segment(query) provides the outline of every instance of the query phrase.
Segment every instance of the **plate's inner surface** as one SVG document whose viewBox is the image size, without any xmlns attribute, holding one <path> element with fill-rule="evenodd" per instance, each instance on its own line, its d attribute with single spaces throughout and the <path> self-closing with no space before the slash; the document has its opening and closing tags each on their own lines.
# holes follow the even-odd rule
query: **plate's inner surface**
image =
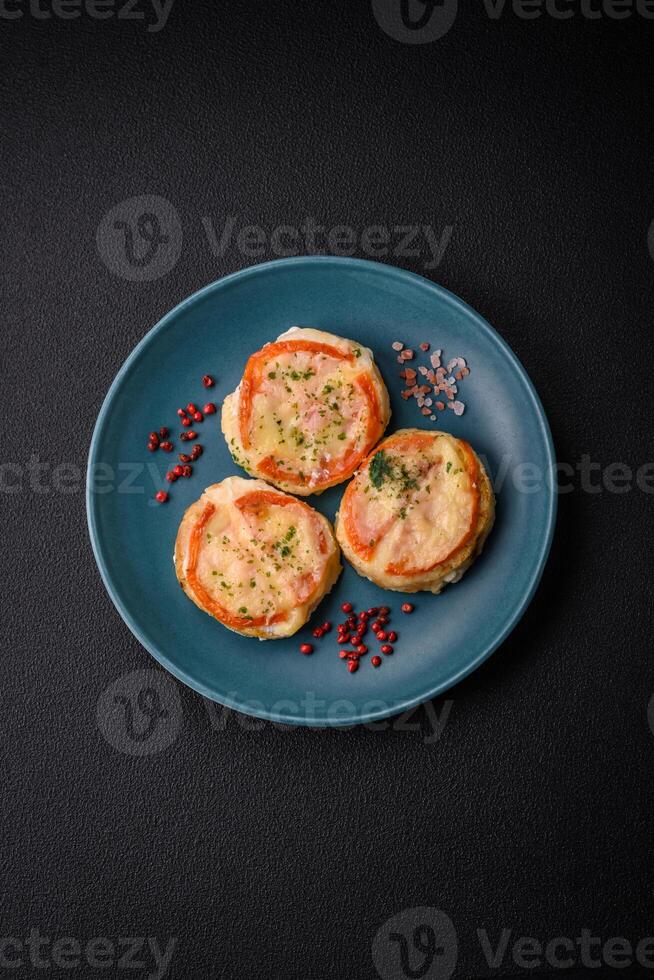
<svg viewBox="0 0 654 980">
<path fill-rule="evenodd" d="M 506 633 L 529 598 L 546 556 L 553 518 L 553 497 L 548 476 L 552 461 L 547 427 L 524 373 L 494 334 L 465 305 L 420 279 L 388 267 L 345 260 L 308 259 L 265 265 L 213 285 L 168 315 L 123 368 L 101 413 L 91 453 L 95 490 L 89 494 L 90 522 L 96 555 L 115 603 L 141 642 L 176 675 L 206 695 L 256 714 L 308 724 L 353 721 L 388 715 L 439 692 L 480 662 Z M 168 486 L 164 478 L 183 446 L 175 437 L 175 454 L 146 452 L 147 432 L 166 424 L 178 436 L 176 409 L 190 400 L 218 403 L 237 385 L 248 355 L 293 325 L 311 326 L 356 340 L 372 349 L 390 393 L 393 414 L 387 433 L 402 427 L 441 428 L 469 441 L 484 460 L 497 489 L 497 519 L 484 553 L 462 580 L 437 596 L 419 592 L 411 617 L 399 613 L 403 595 L 378 589 L 347 566 L 331 595 L 325 599 L 311 621 L 341 621 L 340 604 L 348 599 L 359 609 L 386 603 L 394 611 L 392 627 L 400 634 L 395 653 L 374 670 L 367 659 L 353 676 L 338 657 L 334 632 L 315 642 L 311 658 L 299 654 L 299 643 L 311 637 L 308 625 L 293 638 L 262 643 L 233 634 L 194 606 L 181 592 L 171 564 L 176 529 L 185 509 L 210 484 L 242 471 L 231 460 L 221 433 L 219 412 L 197 427 L 204 454 L 194 467 L 193 477 Z M 400 366 L 390 345 L 397 339 L 416 349 L 422 340 L 443 351 L 443 362 L 459 354 L 467 359 L 471 372 L 459 388 L 467 407 L 463 417 L 446 410 L 433 423 L 422 417 L 414 401 L 401 399 Z M 345 485 L 307 500 L 333 521 Z M 158 506 L 152 498 L 158 488 L 170 489 L 170 502 Z M 199 381 L 206 372 L 216 377 L 216 387 L 206 392 Z"/>
</svg>

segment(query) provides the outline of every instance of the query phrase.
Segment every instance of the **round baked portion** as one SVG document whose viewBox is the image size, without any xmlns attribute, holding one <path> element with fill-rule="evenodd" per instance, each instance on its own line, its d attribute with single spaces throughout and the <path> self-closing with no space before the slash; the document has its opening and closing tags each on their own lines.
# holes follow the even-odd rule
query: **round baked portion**
<svg viewBox="0 0 654 980">
<path fill-rule="evenodd" d="M 329 521 L 306 503 L 272 488 L 261 481 L 230 477 L 205 489 L 201 497 L 187 509 L 180 524 L 175 545 L 174 561 L 177 577 L 186 594 L 198 606 L 232 630 L 245 636 L 273 639 L 292 635 L 306 623 L 314 609 L 336 581 L 341 571 L 340 552 Z"/>
<path fill-rule="evenodd" d="M 280 488 L 302 496 L 318 493 L 349 478 L 382 436 L 390 417 L 390 405 L 388 393 L 370 350 L 352 341 L 314 329 L 294 327 L 249 357 L 239 387 L 223 401 L 222 429 L 234 461 L 248 472 Z"/>
<path fill-rule="evenodd" d="M 345 490 L 337 518 L 336 535 L 344 554 L 359 573 L 383 588 L 402 592 L 429 591 L 437 593 L 448 583 L 458 581 L 481 551 L 494 520 L 494 497 L 490 481 L 481 462 L 468 443 L 443 432 L 403 429 L 384 440 L 368 458 Z"/>
</svg>

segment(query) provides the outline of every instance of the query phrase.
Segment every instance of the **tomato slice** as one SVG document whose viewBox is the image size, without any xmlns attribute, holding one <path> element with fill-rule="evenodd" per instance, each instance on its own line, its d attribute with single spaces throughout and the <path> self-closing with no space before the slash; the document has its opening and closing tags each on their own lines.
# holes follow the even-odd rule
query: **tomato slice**
<svg viewBox="0 0 654 980">
<path fill-rule="evenodd" d="M 242 446 L 247 449 L 251 444 L 249 431 L 253 400 L 261 382 L 265 364 L 272 358 L 286 353 L 303 352 L 327 355 L 337 360 L 351 362 L 355 359 L 353 354 L 344 352 L 331 345 L 305 340 L 287 340 L 269 344 L 254 354 L 250 356 L 246 365 L 240 388 L 239 413 L 239 421 Z"/>
<path fill-rule="evenodd" d="M 239 407 L 239 426 L 242 445 L 246 449 L 251 447 L 250 428 L 254 399 L 263 379 L 265 365 L 273 358 L 284 353 L 301 352 L 324 354 L 337 360 L 354 363 L 355 355 L 324 343 L 301 340 L 289 340 L 270 344 L 250 357 L 247 363 L 240 388 Z M 366 432 L 364 442 L 359 448 L 351 447 L 342 455 L 323 462 L 322 469 L 326 472 L 326 482 L 338 481 L 350 475 L 370 451 L 381 434 L 381 408 L 375 388 L 369 375 L 362 372 L 352 380 L 359 387 L 367 406 Z M 287 471 L 275 461 L 275 455 L 270 455 L 258 462 L 256 467 L 259 472 L 276 481 L 301 486 L 307 485 L 307 477 L 294 471 Z"/>
<path fill-rule="evenodd" d="M 387 574 L 405 577 L 412 577 L 425 574 L 451 559 L 468 544 L 474 533 L 477 524 L 480 504 L 479 479 L 479 467 L 477 459 L 469 444 L 465 440 L 459 439 L 458 444 L 464 453 L 464 464 L 471 483 L 472 504 L 470 521 L 466 532 L 456 545 L 446 556 L 427 566 L 421 567 L 411 566 L 404 560 L 390 563 L 385 570 Z M 370 561 L 377 545 L 397 519 L 392 516 L 386 524 L 379 528 L 374 540 L 365 541 L 362 537 L 353 508 L 356 481 L 353 481 L 346 490 L 343 500 L 343 519 L 348 539 L 353 549 L 363 560 Z M 366 468 L 376 452 L 389 446 L 402 452 L 424 448 L 433 444 L 434 438 L 430 433 L 420 432 L 397 437 L 392 437 L 379 445 L 366 461 Z"/>
<path fill-rule="evenodd" d="M 235 615 L 210 595 L 203 586 L 197 574 L 197 566 L 204 529 L 216 509 L 214 504 L 208 503 L 190 533 L 188 562 L 186 570 L 186 579 L 205 610 L 225 625 L 237 629 L 267 625 L 282 621 L 287 618 L 287 613 L 277 613 L 270 617 L 262 616 L 250 618 Z"/>
<path fill-rule="evenodd" d="M 351 475 L 375 444 L 380 433 L 381 417 L 379 404 L 374 387 L 368 375 L 362 374 L 354 378 L 354 383 L 361 388 L 368 407 L 365 440 L 359 448 L 352 446 L 342 455 L 321 463 L 321 470 L 326 474 L 325 479 L 321 481 L 321 487 L 326 482 L 338 481 Z M 307 483 L 307 475 L 288 470 L 276 463 L 274 454 L 261 460 L 257 465 L 258 471 L 278 482 L 285 482 L 304 487 Z"/>
<path fill-rule="evenodd" d="M 200 549 L 206 526 L 216 510 L 214 503 L 207 503 L 191 531 L 186 575 L 187 581 L 204 608 L 212 615 L 225 625 L 237 629 L 249 628 L 275 624 L 288 619 L 288 612 L 279 612 L 270 616 L 246 617 L 235 615 L 208 593 L 199 578 L 197 571 Z M 261 518 L 271 506 L 296 505 L 308 514 L 316 530 L 321 554 L 328 553 L 328 544 L 323 527 L 318 517 L 309 506 L 294 498 L 282 496 L 271 491 L 257 490 L 246 494 L 235 501 L 235 505 L 240 511 L 250 510 Z M 296 603 L 306 603 L 319 588 L 320 578 L 318 573 L 311 575 L 307 573 L 300 578 L 294 591 Z"/>
<path fill-rule="evenodd" d="M 427 566 L 421 567 L 409 566 L 406 561 L 391 563 L 386 567 L 386 572 L 391 575 L 411 577 L 425 574 L 455 557 L 468 543 L 472 538 L 477 524 L 480 502 L 480 494 L 478 486 L 479 474 L 479 468 L 477 460 L 469 444 L 465 441 L 460 439 L 457 444 L 463 449 L 465 458 L 464 463 L 471 482 L 471 488 L 472 504 L 470 521 L 467 531 L 455 546 L 446 556 Z"/>
<path fill-rule="evenodd" d="M 361 535 L 353 508 L 353 502 L 358 481 L 356 478 L 346 488 L 341 504 L 344 523 L 348 538 L 354 550 L 363 560 L 367 561 L 371 559 L 377 545 L 395 521 L 392 516 L 382 525 L 378 526 L 377 531 L 373 539 Z M 371 461 L 377 453 L 392 444 L 393 448 L 406 452 L 416 448 L 425 448 L 432 445 L 433 437 L 430 433 L 416 432 L 407 435 L 390 437 L 379 444 L 367 457 L 361 468 L 361 472 L 367 469 Z"/>
</svg>

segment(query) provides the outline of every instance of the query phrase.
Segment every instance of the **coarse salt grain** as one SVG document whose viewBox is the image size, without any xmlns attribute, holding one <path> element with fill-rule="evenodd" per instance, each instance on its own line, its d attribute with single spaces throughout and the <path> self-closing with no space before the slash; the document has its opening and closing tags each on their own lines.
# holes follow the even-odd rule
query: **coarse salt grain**
<svg viewBox="0 0 654 980">
<path fill-rule="evenodd" d="M 445 368 L 441 362 L 442 349 L 434 349 L 429 358 L 431 369 L 419 364 L 417 370 L 404 365 L 415 357 L 415 352 L 399 341 L 394 341 L 391 347 L 398 352 L 397 362 L 405 368 L 398 373 L 407 386 L 401 392 L 402 399 L 407 400 L 412 397 L 416 400 L 416 404 L 422 415 L 434 422 L 437 417 L 433 410 L 443 411 L 446 407 L 454 411 L 455 415 L 461 415 L 465 410 L 465 403 L 454 399 L 458 392 L 457 383 L 470 373 L 465 359 L 461 357 L 450 358 Z M 425 341 L 417 345 L 424 354 L 430 349 L 430 344 Z M 448 401 L 438 400 L 433 402 L 431 394 L 438 396 L 443 391 Z M 430 384 L 417 384 L 418 375 Z"/>
</svg>

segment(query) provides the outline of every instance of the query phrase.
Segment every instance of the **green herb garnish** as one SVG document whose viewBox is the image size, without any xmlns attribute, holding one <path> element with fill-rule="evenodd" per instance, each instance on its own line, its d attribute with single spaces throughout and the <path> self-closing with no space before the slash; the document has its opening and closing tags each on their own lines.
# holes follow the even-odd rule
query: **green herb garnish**
<svg viewBox="0 0 654 980">
<path fill-rule="evenodd" d="M 405 464 L 402 464 L 401 469 L 401 474 L 403 483 L 402 488 L 405 492 L 411 489 L 418 489 L 419 487 L 417 480 L 410 475 Z"/>
<path fill-rule="evenodd" d="M 393 471 L 393 467 L 384 450 L 380 450 L 373 458 L 369 466 L 369 475 L 370 481 L 375 488 L 379 490 L 383 484 L 384 480 L 392 478 Z"/>
</svg>

